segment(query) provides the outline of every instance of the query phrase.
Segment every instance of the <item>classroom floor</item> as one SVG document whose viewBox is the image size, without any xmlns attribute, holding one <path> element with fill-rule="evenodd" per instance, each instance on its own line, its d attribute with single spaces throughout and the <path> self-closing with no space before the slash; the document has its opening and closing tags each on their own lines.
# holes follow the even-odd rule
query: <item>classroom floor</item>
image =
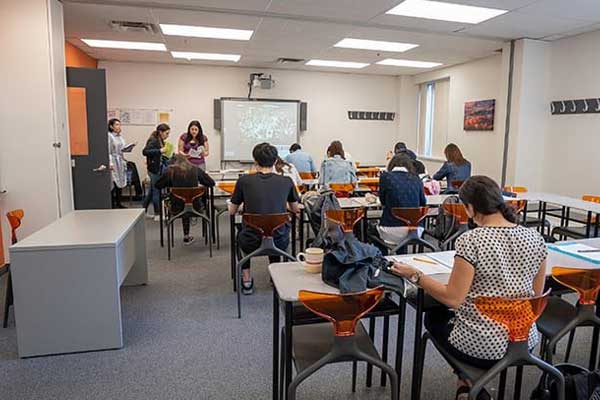
<svg viewBox="0 0 600 400">
<path fill-rule="evenodd" d="M 115 399 L 124 400 L 145 399 L 271 399 L 272 331 L 272 296 L 265 260 L 254 262 L 253 267 L 257 293 L 243 298 L 243 320 L 236 319 L 236 305 L 230 279 L 227 218 L 222 216 L 222 246 L 212 259 L 208 259 L 208 250 L 201 239 L 188 248 L 182 245 L 180 224 L 176 228 L 177 241 L 172 260 L 167 262 L 166 249 L 159 246 L 158 223 L 147 220 L 147 233 L 149 264 L 149 285 L 122 289 L 123 330 L 125 346 L 122 350 L 85 353 L 22 360 L 18 358 L 15 327 L 12 312 L 8 329 L 0 329 L 0 399 L 20 399 Z M 365 387 L 364 365 L 359 366 L 359 381 L 356 394 L 351 393 L 351 364 L 329 365 L 299 387 L 298 399 L 359 399 L 364 400 L 389 398 L 389 388 Z M 450 369 L 432 347 L 428 349 L 422 399 L 454 399 L 455 380 Z M 408 306 L 401 399 L 409 399 L 412 366 L 414 312 Z M 586 365 L 590 339 L 590 330 L 579 330 L 571 360 Z M 526 369 L 524 385 L 526 397 L 538 381 L 539 374 L 535 370 Z M 559 346 L 557 358 L 563 358 L 565 341 Z M 395 337 L 396 323 L 393 319 L 391 337 Z M 5 283 L 3 277 L 0 292 L 2 300 Z M 395 354 L 393 339 L 390 354 Z M 198 235 L 198 226 L 193 228 Z M 380 375 L 376 372 L 376 383 Z"/>
</svg>

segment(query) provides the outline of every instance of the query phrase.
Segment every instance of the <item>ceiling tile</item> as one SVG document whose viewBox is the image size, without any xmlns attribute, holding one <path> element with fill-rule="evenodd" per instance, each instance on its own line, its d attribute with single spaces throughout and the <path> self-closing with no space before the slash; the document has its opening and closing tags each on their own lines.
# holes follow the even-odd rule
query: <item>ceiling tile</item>
<svg viewBox="0 0 600 400">
<path fill-rule="evenodd" d="M 268 11 L 278 13 L 304 16 L 325 17 L 340 19 L 350 19 L 358 21 L 366 21 L 390 9 L 399 3 L 400 0 L 311 0 L 273 0 L 269 6 Z"/>
<path fill-rule="evenodd" d="M 262 18 L 258 17 L 235 14 L 219 13 L 201 12 L 177 10 L 152 9 L 151 12 L 155 18 L 155 23 L 174 24 L 226 28 L 239 29 L 256 30 L 256 29 Z"/>
<path fill-rule="evenodd" d="M 217 8 L 222 9 L 243 10 L 264 11 L 270 2 L 270 0 L 201 0 L 203 1 L 195 0 L 152 0 L 153 3 L 165 5 L 171 7 L 177 7 L 177 6 L 193 8 L 193 7 L 202 8 Z M 149 0 L 128 0 L 129 3 L 149 4 Z"/>
<path fill-rule="evenodd" d="M 576 19 L 588 21 L 600 22 L 600 1 L 596 0 L 570 0 L 566 1 L 562 0 L 545 0 L 530 5 L 526 7 L 519 9 L 520 14 L 521 13 L 532 15 L 542 15 L 555 17 L 559 18 Z"/>
</svg>

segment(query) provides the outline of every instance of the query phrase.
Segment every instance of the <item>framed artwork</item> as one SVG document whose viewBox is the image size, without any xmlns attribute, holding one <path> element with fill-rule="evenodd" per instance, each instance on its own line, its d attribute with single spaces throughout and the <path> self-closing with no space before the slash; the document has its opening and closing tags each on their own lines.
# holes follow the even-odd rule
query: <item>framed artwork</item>
<svg viewBox="0 0 600 400">
<path fill-rule="evenodd" d="M 490 131 L 494 129 L 495 104 L 495 100 L 483 100 L 479 101 L 471 101 L 465 103 L 464 120 L 464 131 Z"/>
</svg>

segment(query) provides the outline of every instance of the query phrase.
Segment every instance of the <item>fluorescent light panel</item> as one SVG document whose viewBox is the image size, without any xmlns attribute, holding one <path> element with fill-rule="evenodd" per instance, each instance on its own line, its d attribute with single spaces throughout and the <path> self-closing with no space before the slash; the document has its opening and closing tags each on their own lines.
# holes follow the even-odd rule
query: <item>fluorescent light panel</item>
<svg viewBox="0 0 600 400">
<path fill-rule="evenodd" d="M 373 50 L 395 52 L 404 52 L 408 50 L 412 49 L 419 46 L 416 44 L 411 44 L 405 43 L 384 41 L 368 40 L 349 38 L 345 38 L 333 46 L 335 47 L 348 48 L 358 49 Z"/>
<path fill-rule="evenodd" d="M 220 39 L 237 40 L 249 40 L 254 32 L 251 30 L 246 30 L 210 27 L 169 24 L 159 24 L 164 35 L 192 37 Z"/>
<path fill-rule="evenodd" d="M 406 0 L 385 13 L 389 14 L 437 20 L 476 24 L 503 14 L 509 11 L 505 10 L 480 7 L 458 4 L 427 0 Z"/>
<path fill-rule="evenodd" d="M 108 40 L 85 39 L 81 39 L 85 44 L 91 47 L 104 48 L 120 49 L 137 50 L 160 51 L 167 51 L 166 47 L 163 43 L 143 42 L 120 41 Z"/>
<path fill-rule="evenodd" d="M 344 61 L 322 60 L 316 59 L 307 61 L 306 65 L 310 66 L 333 67 L 341 68 L 360 69 L 365 67 L 369 65 L 368 63 L 348 62 Z"/>
<path fill-rule="evenodd" d="M 240 55 L 230 54 L 210 53 L 188 52 L 182 52 L 172 51 L 171 54 L 174 58 L 180 58 L 190 60 L 206 60 L 223 61 L 227 61 L 238 62 L 241 57 Z"/>
<path fill-rule="evenodd" d="M 385 59 L 376 63 L 380 65 L 397 66 L 404 67 L 419 68 L 431 68 L 442 65 L 442 63 L 432 62 L 416 61 L 412 60 L 394 59 Z"/>
</svg>

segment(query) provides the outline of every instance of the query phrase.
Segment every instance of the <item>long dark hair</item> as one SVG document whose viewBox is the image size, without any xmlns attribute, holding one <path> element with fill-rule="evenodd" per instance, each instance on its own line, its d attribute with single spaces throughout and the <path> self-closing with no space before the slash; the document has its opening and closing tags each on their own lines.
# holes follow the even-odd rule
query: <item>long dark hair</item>
<svg viewBox="0 0 600 400">
<path fill-rule="evenodd" d="M 277 172 L 277 173 L 282 174 L 284 174 L 284 172 L 283 168 L 286 167 L 291 168 L 291 165 L 285 161 L 280 157 L 278 157 L 274 165 Z"/>
<path fill-rule="evenodd" d="M 398 167 L 402 167 L 406 168 L 409 174 L 413 175 L 417 174 L 414 162 L 406 153 L 400 152 L 393 157 L 389 162 L 387 168 L 388 172 L 391 172 L 394 168 Z"/>
<path fill-rule="evenodd" d="M 172 164 L 169 166 L 168 171 L 173 182 L 180 179 L 184 181 L 192 181 L 198 179 L 198 173 L 196 168 L 187 158 L 187 157 L 181 154 L 176 154 L 173 158 Z"/>
<path fill-rule="evenodd" d="M 160 143 L 164 143 L 164 141 L 160 135 L 160 133 L 168 131 L 170 131 L 170 127 L 169 125 L 165 123 L 160 123 L 152 133 L 151 136 L 158 139 Z"/>
<path fill-rule="evenodd" d="M 405 143 L 403 142 L 397 142 L 394 147 L 394 154 L 398 154 L 406 151 L 407 149 L 407 147 Z"/>
<path fill-rule="evenodd" d="M 199 121 L 198 120 L 194 120 L 189 123 L 188 128 L 186 134 L 186 142 L 190 142 L 194 139 L 190 131 L 193 126 L 195 126 L 198 128 L 199 132 L 196 138 L 197 143 L 201 146 L 203 146 L 205 141 L 204 139 L 204 135 L 202 127 Z"/>
<path fill-rule="evenodd" d="M 327 153 L 328 157 L 332 157 L 336 155 L 338 155 L 343 159 L 345 159 L 345 153 L 343 149 L 342 143 L 340 141 L 334 140 L 336 141 L 332 141 L 327 150 Z"/>
<path fill-rule="evenodd" d="M 120 120 L 116 118 L 113 118 L 108 121 L 108 131 L 112 133 L 113 131 L 114 133 L 114 129 L 113 127 L 116 122 L 121 122 Z"/>
<path fill-rule="evenodd" d="M 500 187 L 494 180 L 486 176 L 473 176 L 461 185 L 459 192 L 459 197 L 464 204 L 470 204 L 478 214 L 489 215 L 501 212 L 504 218 L 508 221 L 513 223 L 517 223 L 517 217 L 513 208 L 505 203 Z"/>
<path fill-rule="evenodd" d="M 451 162 L 457 165 L 461 165 L 466 163 L 467 161 L 463 156 L 462 152 L 456 144 L 451 143 L 446 146 L 446 147 L 444 151 L 447 161 Z"/>
</svg>

